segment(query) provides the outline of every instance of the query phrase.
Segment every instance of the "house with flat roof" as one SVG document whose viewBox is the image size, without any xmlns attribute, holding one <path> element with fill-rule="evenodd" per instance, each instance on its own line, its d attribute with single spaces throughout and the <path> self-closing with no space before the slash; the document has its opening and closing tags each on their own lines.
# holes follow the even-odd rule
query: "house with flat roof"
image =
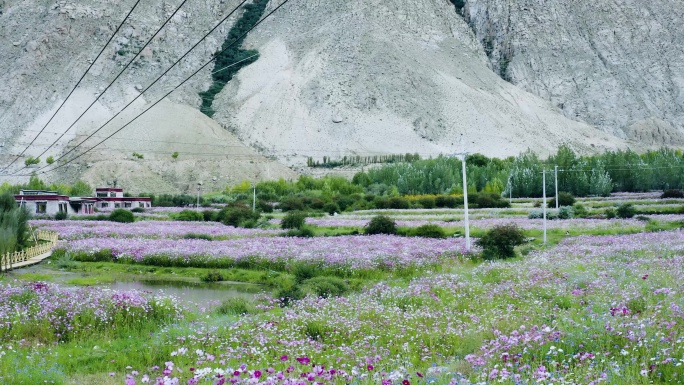
<svg viewBox="0 0 684 385">
<path fill-rule="evenodd" d="M 19 206 L 28 208 L 29 212 L 35 215 L 40 215 L 53 216 L 59 213 L 65 213 L 69 215 L 83 215 L 94 214 L 96 209 L 105 211 L 118 208 L 131 209 L 139 207 L 142 208 L 151 208 L 151 198 L 143 197 L 125 197 L 123 188 L 96 188 L 96 197 L 70 197 L 62 195 L 55 191 L 35 190 L 21 190 L 19 194 L 14 196 Z"/>
<path fill-rule="evenodd" d="M 96 207 L 100 210 L 107 210 L 119 208 L 129 209 L 138 208 L 151 208 L 151 198 L 145 197 L 125 197 L 123 188 L 96 188 L 96 195 L 95 199 L 97 200 Z"/>
</svg>

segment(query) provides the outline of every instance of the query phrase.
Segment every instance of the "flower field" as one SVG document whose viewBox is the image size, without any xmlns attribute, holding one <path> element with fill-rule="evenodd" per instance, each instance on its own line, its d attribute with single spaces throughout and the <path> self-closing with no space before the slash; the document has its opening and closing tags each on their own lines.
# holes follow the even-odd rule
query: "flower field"
<svg viewBox="0 0 684 385">
<path fill-rule="evenodd" d="M 269 229 L 242 229 L 211 222 L 140 221 L 128 225 L 102 221 L 31 221 L 34 227 L 59 233 L 61 244 L 46 269 L 72 277 L 82 270 L 85 284 L 100 285 L 101 278 L 175 279 L 194 285 L 232 286 L 236 281 L 262 285 L 262 294 L 216 297 L 186 308 L 177 299 L 145 293 L 112 291 L 99 286 L 76 287 L 49 283 L 50 275 L 40 272 L 21 277 L 0 278 L 0 384 L 179 384 L 361 385 L 608 384 L 684 384 L 684 215 L 675 213 L 677 206 L 650 194 L 612 196 L 617 204 L 633 199 L 639 213 L 632 219 L 572 219 L 547 221 L 549 244 L 541 244 L 542 219 L 527 219 L 535 200 L 516 201 L 514 208 L 472 210 L 472 237 L 484 237 L 487 230 L 499 225 L 515 224 L 524 230 L 525 244 L 516 247 L 516 258 L 490 261 L 479 258 L 479 247 L 467 253 L 463 237 L 430 238 L 394 235 L 354 235 L 376 214 L 388 214 L 401 227 L 411 228 L 434 223 L 444 228 L 447 234 L 463 233 L 462 210 L 375 210 L 306 218 L 311 237 L 286 237 L 278 226 L 283 213 L 276 213 Z M 604 210 L 615 202 L 598 198 L 583 200 L 594 218 L 605 218 Z M 402 228 L 400 234 L 414 234 Z"/>
<path fill-rule="evenodd" d="M 199 325 L 175 341 L 172 354 L 153 368 L 136 366 L 127 373 L 129 385 L 154 377 L 160 383 L 178 383 L 300 384 L 381 384 L 483 384 L 490 383 L 523 384 L 549 383 L 582 384 L 614 383 L 623 384 L 672 383 L 684 382 L 684 299 L 684 274 L 681 268 L 684 258 L 681 254 L 683 233 L 679 231 L 647 236 L 590 237 L 573 239 L 514 263 L 500 262 L 464 267 L 455 272 L 416 279 L 407 284 L 379 284 L 349 298 L 306 298 L 281 313 L 268 313 L 245 317 L 230 325 Z"/>
<path fill-rule="evenodd" d="M 313 238 L 275 237 L 242 238 L 225 241 L 209 241 L 198 239 L 173 240 L 165 239 L 150 239 L 92 238 L 72 240 L 66 243 L 65 250 L 82 260 L 89 260 L 106 252 L 114 259 L 123 259 L 141 263 L 159 263 L 163 260 L 163 265 L 208 267 L 231 266 L 254 263 L 258 266 L 269 266 L 274 268 L 280 265 L 292 262 L 303 262 L 315 264 L 321 267 L 346 270 L 366 270 L 378 268 L 389 269 L 431 265 L 442 262 L 442 258 L 459 258 L 465 251 L 465 241 L 461 238 L 438 240 L 381 235 L 374 236 L 346 236 Z"/>
<path fill-rule="evenodd" d="M 91 288 L 73 289 L 43 282 L 23 284 L 13 282 L 6 284 L 0 283 L 0 343 L 27 338 L 45 342 L 66 341 L 77 338 L 109 333 L 118 328 L 123 332 L 129 331 L 143 321 L 155 320 L 159 321 L 176 319 L 182 317 L 182 310 L 172 298 L 153 297 L 144 293 L 134 292 L 120 292 Z"/>
<path fill-rule="evenodd" d="M 576 219 L 558 220 L 547 220 L 547 228 L 568 230 L 573 229 L 604 229 L 633 227 L 636 228 L 644 228 L 646 222 L 633 219 Z M 526 230 L 539 229 L 543 229 L 543 219 L 515 218 L 487 218 L 485 219 L 471 219 L 469 224 L 473 227 L 483 229 L 489 229 L 496 226 L 513 223 Z M 322 227 L 365 227 L 371 219 L 337 218 L 306 218 L 306 224 Z M 447 222 L 438 220 L 419 219 L 411 220 L 396 220 L 396 225 L 402 227 L 416 227 L 428 224 L 433 224 L 447 228 L 463 228 L 464 224 L 463 220 L 456 220 Z M 665 221 L 684 220 L 684 215 L 659 215 L 659 219 Z M 276 224 L 280 223 L 280 219 L 272 219 L 271 223 Z"/>
<path fill-rule="evenodd" d="M 278 234 L 278 230 L 251 229 L 237 228 L 213 222 L 186 222 L 164 221 L 141 221 L 129 224 L 123 224 L 107 221 L 80 221 L 76 220 L 66 221 L 32 220 L 31 225 L 42 230 L 57 232 L 62 240 L 72 240 L 90 238 L 113 238 L 178 239 L 190 234 L 198 234 L 207 235 L 214 238 L 228 238 L 262 236 L 268 236 Z"/>
</svg>

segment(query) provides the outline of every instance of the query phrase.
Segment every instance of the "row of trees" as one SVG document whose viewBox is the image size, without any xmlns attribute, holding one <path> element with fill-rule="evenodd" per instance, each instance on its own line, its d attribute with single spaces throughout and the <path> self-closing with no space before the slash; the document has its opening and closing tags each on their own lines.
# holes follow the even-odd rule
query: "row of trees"
<svg viewBox="0 0 684 385">
<path fill-rule="evenodd" d="M 30 178 L 28 183 L 15 185 L 5 182 L 0 186 L 0 194 L 6 193 L 19 194 L 20 190 L 43 190 L 56 191 L 62 195 L 71 196 L 93 196 L 94 190 L 90 185 L 85 182 L 80 180 L 71 185 L 60 183 L 47 184 L 35 175 L 30 177 Z"/>
<path fill-rule="evenodd" d="M 552 191 L 554 184 L 553 171 L 555 165 L 559 168 L 558 178 L 559 190 L 570 192 L 576 196 L 607 195 L 613 192 L 637 192 L 655 190 L 680 189 L 684 187 L 684 157 L 681 151 L 666 149 L 639 154 L 630 150 L 620 150 L 592 156 L 579 156 L 568 146 L 561 146 L 553 156 L 543 160 L 531 151 L 505 159 L 489 158 L 480 154 L 471 155 L 466 159 L 467 167 L 468 192 L 502 193 L 516 197 L 538 197 L 542 195 L 542 171 L 547 169 L 547 190 Z M 392 164 L 357 174 L 353 182 L 375 193 L 395 187 L 399 194 L 428 194 L 463 193 L 460 159 L 440 156 L 436 158 L 406 163 Z"/>
<path fill-rule="evenodd" d="M 395 154 L 376 156 L 344 156 L 341 158 L 334 159 L 329 156 L 323 156 L 322 161 L 314 160 L 313 156 L 307 158 L 307 167 L 314 167 L 331 168 L 349 165 L 362 165 L 386 163 L 401 163 L 405 162 L 410 163 L 421 159 L 419 154 L 405 153 L 407 154 Z"/>
</svg>

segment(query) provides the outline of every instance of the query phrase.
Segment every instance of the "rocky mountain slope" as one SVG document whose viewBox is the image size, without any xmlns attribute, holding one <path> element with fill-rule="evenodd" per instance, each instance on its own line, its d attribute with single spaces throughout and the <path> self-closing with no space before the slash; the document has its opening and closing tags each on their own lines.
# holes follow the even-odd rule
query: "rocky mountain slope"
<svg viewBox="0 0 684 385">
<path fill-rule="evenodd" d="M 229 180 L 296 175 L 282 165 L 302 166 L 306 157 L 418 152 L 425 155 L 467 150 L 498 156 L 514 155 L 529 148 L 544 154 L 564 142 L 585 153 L 624 147 L 642 149 L 651 146 L 683 144 L 684 75 L 681 19 L 683 3 L 659 0 L 645 4 L 632 0 L 602 0 L 578 4 L 557 0 L 481 0 L 455 1 L 351 0 L 344 2 L 293 0 L 249 35 L 244 48 L 259 49 L 260 59 L 240 71 L 215 99 L 213 121 L 198 113 L 200 93 L 211 85 L 210 68 L 202 72 L 141 120 L 114 137 L 118 138 L 51 177 L 84 177 L 95 183 L 109 182 L 120 173 L 138 175 L 126 181 L 143 189 L 159 186 L 159 190 L 188 191 L 199 178 L 224 184 Z M 27 145 L 58 107 L 133 4 L 133 0 L 0 0 L 0 164 L 4 166 Z M 45 155 L 59 156 L 121 109 L 239 2 L 235 0 L 189 0 L 158 38 L 71 132 Z M 142 2 L 72 98 L 26 155 L 39 155 L 95 99 L 181 1 Z M 134 105 L 139 111 L 211 58 L 240 14 L 233 16 Z M 96 135 L 105 136 L 121 126 L 134 113 L 128 112 Z M 132 151 L 144 154 L 145 160 L 131 160 Z M 172 152 L 184 154 L 172 162 Z M 208 144 L 226 146 L 212 151 Z M 267 12 L 280 2 L 271 0 Z M 197 176 L 198 170 L 213 170 Z"/>
<path fill-rule="evenodd" d="M 559 1 L 518 0 L 514 1 L 490 0 L 468 0 L 461 12 L 472 27 L 489 56 L 491 68 L 517 86 L 550 101 L 568 118 L 583 121 L 606 132 L 646 144 L 683 145 L 684 141 L 684 68 L 684 2 L 669 0 L 639 1 L 635 0 Z"/>
</svg>

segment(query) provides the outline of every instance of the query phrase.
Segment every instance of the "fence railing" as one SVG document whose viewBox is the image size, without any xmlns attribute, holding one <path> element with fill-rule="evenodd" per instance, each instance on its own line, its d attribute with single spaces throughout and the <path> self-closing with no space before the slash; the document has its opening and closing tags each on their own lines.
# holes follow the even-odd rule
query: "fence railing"
<svg viewBox="0 0 684 385">
<path fill-rule="evenodd" d="M 8 253 L 0 256 L 0 272 L 11 270 L 14 265 L 27 261 L 32 258 L 50 252 L 54 246 L 55 247 L 58 241 L 58 234 L 53 232 L 43 231 L 38 231 L 35 237 L 39 240 L 48 242 L 34 246 L 18 252 Z"/>
</svg>

